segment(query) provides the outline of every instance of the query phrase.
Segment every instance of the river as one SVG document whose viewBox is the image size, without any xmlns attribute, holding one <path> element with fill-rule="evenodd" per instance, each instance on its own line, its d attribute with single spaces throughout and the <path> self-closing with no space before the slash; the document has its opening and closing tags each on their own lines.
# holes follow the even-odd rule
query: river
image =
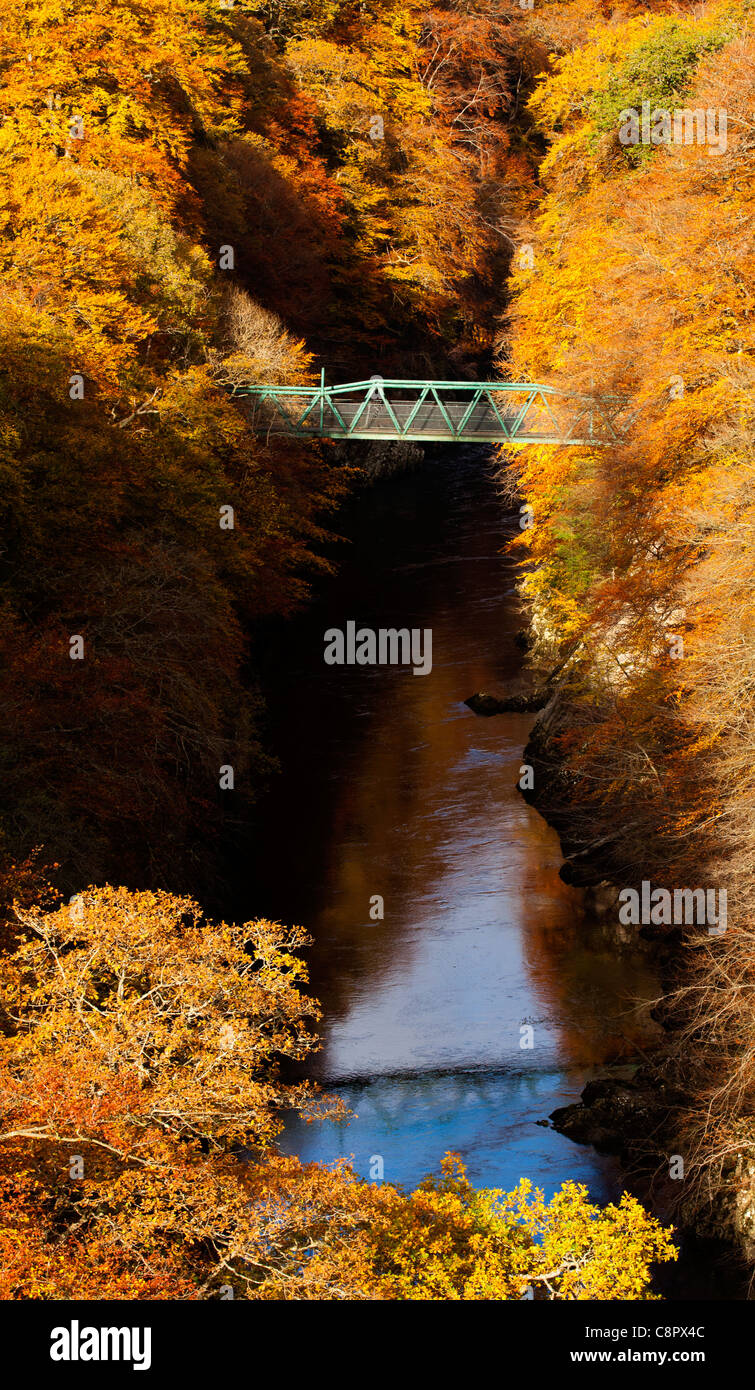
<svg viewBox="0 0 755 1390">
<path fill-rule="evenodd" d="M 343 1097 L 355 1115 L 349 1124 L 288 1124 L 282 1147 L 310 1161 L 352 1156 L 357 1171 L 368 1177 L 378 1157 L 386 1180 L 414 1186 L 450 1150 L 460 1153 L 475 1184 L 509 1189 L 525 1176 L 550 1194 L 567 1178 L 583 1181 L 599 1201 L 617 1196 L 621 1181 L 616 1160 L 565 1139 L 546 1123 L 552 1109 L 576 1099 L 588 1079 L 608 1065 L 619 1065 L 657 1033 L 647 1006 L 659 987 L 643 956 L 614 941 L 610 929 L 585 911 L 581 893 L 561 882 L 558 837 L 515 789 L 532 715 L 475 716 L 463 703 L 477 689 L 510 680 L 521 668 L 515 565 L 505 546 L 517 523 L 499 499 L 487 451 L 438 447 L 421 467 L 360 491 L 338 523 L 349 542 L 337 547 L 339 573 L 318 585 L 318 601 L 273 637 L 267 658 L 270 715 L 269 742 L 282 767 L 261 807 L 262 851 L 244 870 L 254 882 L 253 913 L 302 923 L 311 934 L 311 990 L 324 1006 L 322 1046 L 307 1073 Z M 402 666 L 327 666 L 323 660 L 325 631 L 353 620 L 360 626 L 432 629 L 433 666 L 423 677 Z M 383 899 L 383 920 L 371 917 L 376 895 Z"/>
</svg>

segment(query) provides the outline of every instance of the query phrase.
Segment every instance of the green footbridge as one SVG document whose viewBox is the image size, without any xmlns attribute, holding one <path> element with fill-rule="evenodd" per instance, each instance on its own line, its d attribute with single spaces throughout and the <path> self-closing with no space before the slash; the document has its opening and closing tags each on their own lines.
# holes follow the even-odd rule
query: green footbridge
<svg viewBox="0 0 755 1390">
<path fill-rule="evenodd" d="M 417 441 L 605 446 L 620 439 L 630 425 L 625 398 L 609 395 L 583 396 L 545 385 L 518 382 L 420 381 L 374 377 L 364 381 L 326 387 L 323 373 L 319 387 L 255 385 L 235 389 L 234 396 L 248 397 L 250 424 L 257 435 L 305 438 L 404 440 Z"/>
</svg>

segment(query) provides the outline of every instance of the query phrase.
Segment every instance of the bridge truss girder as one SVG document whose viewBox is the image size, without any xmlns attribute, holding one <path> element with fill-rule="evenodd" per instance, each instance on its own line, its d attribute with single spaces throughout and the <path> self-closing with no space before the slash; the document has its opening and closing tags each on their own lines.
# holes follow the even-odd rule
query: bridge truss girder
<svg viewBox="0 0 755 1390">
<path fill-rule="evenodd" d="M 235 393 L 251 399 L 251 425 L 257 434 L 305 438 L 356 439 L 402 439 L 420 442 L 476 442 L 521 444 L 606 445 L 619 439 L 631 422 L 625 416 L 626 403 L 620 396 L 585 396 L 534 383 L 413 381 L 375 377 L 367 381 L 320 387 L 257 385 L 237 389 Z"/>
</svg>

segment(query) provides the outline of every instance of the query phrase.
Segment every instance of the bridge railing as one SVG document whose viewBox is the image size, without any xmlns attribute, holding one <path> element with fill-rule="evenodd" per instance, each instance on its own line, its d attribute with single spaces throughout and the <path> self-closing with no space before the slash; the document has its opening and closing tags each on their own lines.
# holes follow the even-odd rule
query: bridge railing
<svg viewBox="0 0 755 1390">
<path fill-rule="evenodd" d="M 264 385 L 247 386 L 235 392 L 250 401 L 250 426 L 260 434 L 339 439 L 366 438 L 449 441 L 604 445 L 620 438 L 628 426 L 625 399 L 615 395 L 584 396 L 541 384 L 514 382 L 418 381 L 373 377 L 365 381 L 326 386 L 323 377 L 319 387 Z"/>
</svg>

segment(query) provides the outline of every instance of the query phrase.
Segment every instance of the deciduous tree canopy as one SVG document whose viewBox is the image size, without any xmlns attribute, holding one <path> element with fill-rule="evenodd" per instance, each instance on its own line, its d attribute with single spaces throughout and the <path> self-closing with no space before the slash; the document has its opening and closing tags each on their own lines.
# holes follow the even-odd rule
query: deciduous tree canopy
<svg viewBox="0 0 755 1390">
<path fill-rule="evenodd" d="M 89 891 L 55 912 L 23 911 L 24 938 L 9 960 L 0 998 L 4 1035 L 0 1052 L 0 1294 L 4 1297 L 193 1298 L 233 1294 L 253 1299 L 502 1299 L 522 1297 L 531 1286 L 539 1297 L 576 1299 L 647 1297 L 651 1262 L 676 1255 L 667 1234 L 629 1195 L 603 1211 L 590 1203 L 585 1188 L 568 1182 L 549 1204 L 525 1182 L 511 1194 L 474 1190 L 459 1162 L 448 1157 L 439 1178 L 430 1178 L 408 1197 L 392 1185 L 363 1182 L 343 1164 L 332 1169 L 277 1157 L 272 1145 L 286 1107 L 313 1117 L 340 1113 L 340 1105 L 279 1077 L 281 1061 L 305 1056 L 315 1043 L 310 1028 L 319 1011 L 298 989 L 306 974 L 297 953 L 304 935 L 263 921 L 235 927 L 207 922 L 191 899 L 109 889 Z"/>
<path fill-rule="evenodd" d="M 454 1156 L 413 1194 L 279 1156 L 274 1145 L 287 1108 L 314 1118 L 339 1107 L 288 1075 L 314 1045 L 318 1005 L 303 995 L 302 932 L 265 921 L 213 923 L 186 893 L 210 883 L 225 816 L 218 771 L 233 763 L 242 818 L 265 771 L 255 673 L 260 626 L 303 603 L 350 473 L 326 446 L 252 437 L 240 392 L 247 383 L 311 384 L 324 364 L 333 376 L 510 374 L 579 392 L 620 393 L 640 413 L 631 440 L 606 450 L 529 448 L 515 474 L 536 521 L 523 537 L 537 658 L 552 666 L 568 652 L 568 701 L 554 744 L 582 800 L 585 839 L 609 829 L 641 799 L 643 812 L 614 842 L 617 870 L 631 881 L 654 857 L 681 884 L 704 855 L 738 900 L 731 955 L 706 958 L 704 987 L 684 997 L 691 1033 L 726 1020 L 724 1083 L 697 1051 L 708 1159 L 726 1154 L 753 1089 L 751 1004 L 752 722 L 752 148 L 753 73 L 749 0 L 690 5 L 664 0 L 537 0 L 532 11 L 503 0 L 313 0 L 151 0 L 43 0 L 31 7 L 3 0 L 0 127 L 0 703 L 0 899 L 5 957 L 0 1055 L 0 1293 L 6 1297 L 204 1298 L 230 1286 L 237 1297 L 471 1299 L 648 1297 L 650 1263 L 674 1256 L 668 1234 L 629 1196 L 602 1210 L 572 1183 L 547 1202 L 525 1184 L 510 1194 L 474 1190 Z M 622 111 L 645 101 L 728 112 L 728 143 L 715 154 L 698 144 L 623 147 L 617 133 Z M 51 860 L 74 900 L 62 907 L 40 866 Z M 685 636 L 682 665 L 668 649 L 672 634 Z M 513 307 L 500 322 L 513 257 Z"/>
<path fill-rule="evenodd" d="M 566 772 L 578 843 L 610 838 L 606 854 L 612 877 L 621 885 L 651 878 L 670 887 L 705 883 L 727 890 L 729 922 L 725 940 L 695 942 L 695 985 L 679 1000 L 680 1074 L 693 1100 L 682 1144 L 718 1180 L 727 1155 L 748 1144 L 755 1083 L 751 1006 L 753 817 L 752 736 L 753 603 L 752 528 L 753 340 L 753 126 L 755 70 L 750 3 L 726 0 L 697 7 L 628 7 L 609 22 L 575 28 L 581 6 L 541 7 L 543 22 L 561 36 L 561 53 L 531 98 L 530 108 L 549 144 L 541 169 L 545 192 L 530 231 L 534 266 L 517 269 L 510 371 L 581 392 L 618 393 L 637 414 L 630 438 L 606 449 L 526 449 L 515 467 L 536 522 L 522 536 L 538 653 L 548 665 L 575 645 L 551 744 Z M 621 145 L 620 116 L 645 102 L 655 108 L 703 113 L 702 126 L 660 143 Z"/>
</svg>

